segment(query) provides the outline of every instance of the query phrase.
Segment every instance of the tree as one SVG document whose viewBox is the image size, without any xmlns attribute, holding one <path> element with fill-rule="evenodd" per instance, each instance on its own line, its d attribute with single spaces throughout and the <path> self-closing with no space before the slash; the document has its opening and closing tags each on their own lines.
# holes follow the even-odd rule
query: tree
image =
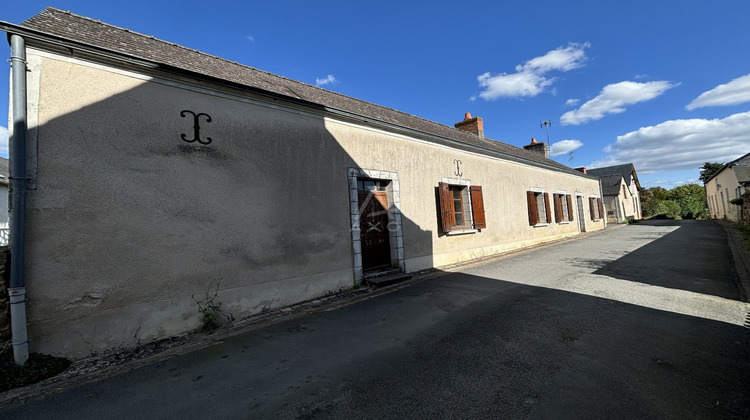
<svg viewBox="0 0 750 420">
<path fill-rule="evenodd" d="M 662 215 L 668 218 L 673 219 L 681 219 L 682 210 L 680 206 L 676 201 L 669 200 L 659 201 L 656 211 L 656 215 Z"/>
<path fill-rule="evenodd" d="M 678 204 L 680 209 L 680 216 L 687 219 L 700 218 L 705 218 L 708 214 L 708 210 L 706 204 L 706 196 L 704 188 L 697 184 L 687 184 L 676 187 L 669 191 L 668 201 L 672 201 Z"/>
<path fill-rule="evenodd" d="M 724 165 L 720 163 L 712 162 L 705 162 L 703 166 L 699 168 L 700 170 L 700 174 L 699 178 L 704 184 L 724 166 Z"/>
<path fill-rule="evenodd" d="M 665 214 L 665 208 L 661 205 L 668 197 L 669 191 L 662 187 L 657 186 L 642 190 L 640 193 L 641 207 L 644 217 L 653 217 L 661 214 Z M 675 210 L 672 206 L 670 209 Z"/>
</svg>

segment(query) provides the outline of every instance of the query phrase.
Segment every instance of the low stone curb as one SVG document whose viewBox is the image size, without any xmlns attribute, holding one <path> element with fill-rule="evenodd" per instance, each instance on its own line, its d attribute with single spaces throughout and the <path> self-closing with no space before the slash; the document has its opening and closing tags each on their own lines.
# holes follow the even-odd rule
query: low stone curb
<svg viewBox="0 0 750 420">
<path fill-rule="evenodd" d="M 750 292 L 750 251 L 744 241 L 744 239 L 736 224 L 723 220 L 716 220 L 724 229 L 727 235 L 728 244 L 731 251 L 732 261 L 737 278 L 742 301 L 748 302 L 748 295 Z"/>
</svg>

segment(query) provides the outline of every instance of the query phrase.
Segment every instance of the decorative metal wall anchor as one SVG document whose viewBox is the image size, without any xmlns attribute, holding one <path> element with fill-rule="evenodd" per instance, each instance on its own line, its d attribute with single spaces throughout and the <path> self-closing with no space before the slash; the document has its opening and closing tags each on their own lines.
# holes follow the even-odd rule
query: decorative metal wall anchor
<svg viewBox="0 0 750 420">
<path fill-rule="evenodd" d="M 211 118 L 208 114 L 202 113 L 197 114 L 189 110 L 184 110 L 179 113 L 183 118 L 186 117 L 186 113 L 192 114 L 194 122 L 193 128 L 194 130 L 194 135 L 192 139 L 187 139 L 186 134 L 181 134 L 181 139 L 186 142 L 191 143 L 196 141 L 201 144 L 208 144 L 212 142 L 212 137 L 206 137 L 205 140 L 201 139 L 200 134 L 200 127 L 199 120 L 201 116 L 206 116 L 206 122 L 209 123 L 213 120 Z"/>
<path fill-rule="evenodd" d="M 460 177 L 464 174 L 460 171 L 461 160 L 455 159 L 454 160 L 455 165 L 456 163 L 456 168 L 455 175 Z"/>
</svg>

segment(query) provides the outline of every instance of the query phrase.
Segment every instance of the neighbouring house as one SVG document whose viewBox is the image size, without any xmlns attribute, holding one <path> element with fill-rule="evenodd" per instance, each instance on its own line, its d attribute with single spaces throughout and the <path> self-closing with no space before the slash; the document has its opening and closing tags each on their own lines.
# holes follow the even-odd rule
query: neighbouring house
<svg viewBox="0 0 750 420">
<path fill-rule="evenodd" d="M 611 223 L 620 223 L 626 220 L 637 220 L 642 218 L 641 205 L 639 193 L 642 189 L 638 179 L 634 165 L 630 163 L 618 165 L 591 169 L 587 169 L 587 173 L 600 179 L 602 187 L 602 193 L 607 211 L 607 221 Z"/>
<path fill-rule="evenodd" d="M 34 351 L 78 357 L 117 346 L 127 346 L 193 330 L 201 324 L 196 302 L 211 284 L 217 285 L 221 308 L 239 318 L 359 285 L 380 274 L 417 272 L 603 229 L 605 225 L 599 180 L 548 159 L 545 143 L 532 143 L 528 150 L 484 137 L 483 119 L 468 114 L 452 127 L 299 82 L 50 7 L 21 24 L 0 23 L 25 54 L 27 87 L 11 86 L 15 96 L 26 98 L 28 132 L 19 158 L 27 162 L 25 278 L 29 334 Z"/>
<path fill-rule="evenodd" d="M 9 203 L 8 199 L 9 189 L 9 172 L 8 159 L 0 156 L 0 246 L 8 245 L 9 209 Z"/>
<path fill-rule="evenodd" d="M 746 203 L 747 199 L 739 200 L 750 191 L 750 152 L 726 164 L 716 173 L 704 183 L 709 210 L 712 219 L 726 219 L 734 222 L 747 221 L 745 214 L 750 203 Z"/>
</svg>

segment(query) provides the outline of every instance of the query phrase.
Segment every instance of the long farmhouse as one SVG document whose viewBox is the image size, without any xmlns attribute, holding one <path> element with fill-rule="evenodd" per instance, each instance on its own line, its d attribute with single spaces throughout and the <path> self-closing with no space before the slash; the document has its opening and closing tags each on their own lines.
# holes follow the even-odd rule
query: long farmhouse
<svg viewBox="0 0 750 420">
<path fill-rule="evenodd" d="M 482 118 L 467 114 L 451 127 L 262 71 L 51 7 L 20 24 L 0 23 L 10 37 L 13 73 L 25 75 L 12 83 L 11 172 L 11 186 L 13 203 L 22 203 L 11 216 L 12 290 L 25 293 L 28 334 L 33 351 L 80 357 L 91 352 L 153 340 L 190 331 L 201 325 L 193 295 L 204 293 L 210 283 L 217 284 L 222 308 L 238 318 L 360 285 L 375 276 L 414 272 L 505 252 L 605 228 L 599 180 L 549 159 L 544 142 L 520 148 L 484 137 Z"/>
</svg>

